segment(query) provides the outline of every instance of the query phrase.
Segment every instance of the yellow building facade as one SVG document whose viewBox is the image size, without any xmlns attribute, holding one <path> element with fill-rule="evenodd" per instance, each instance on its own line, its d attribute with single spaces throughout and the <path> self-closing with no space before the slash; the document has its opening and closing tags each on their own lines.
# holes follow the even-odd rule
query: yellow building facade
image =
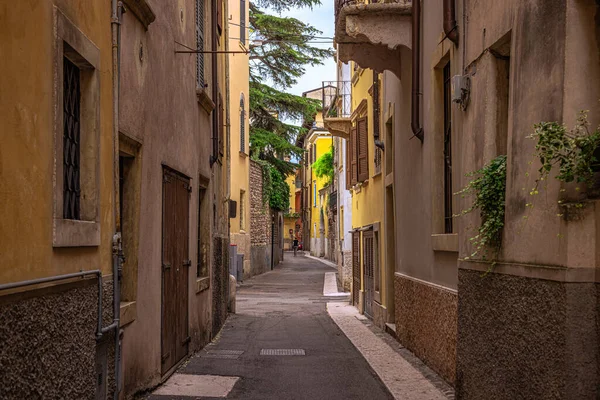
<svg viewBox="0 0 600 400">
<path fill-rule="evenodd" d="M 309 131 L 305 143 L 306 159 L 306 176 L 310 180 L 304 184 L 308 186 L 307 207 L 310 211 L 310 231 L 308 234 L 310 241 L 310 251 L 311 255 L 321 257 L 328 257 L 328 235 L 329 231 L 327 215 L 327 206 L 329 198 L 327 179 L 326 177 L 317 177 L 313 167 L 312 166 L 317 159 L 326 153 L 330 151 L 334 143 L 333 138 L 329 132 L 323 128 L 323 121 L 322 114 L 318 113 L 315 119 L 314 127 Z"/>
<path fill-rule="evenodd" d="M 346 160 L 349 165 L 347 183 L 352 195 L 352 233 L 353 265 L 353 300 L 359 309 L 373 319 L 382 328 L 393 314 L 388 309 L 393 306 L 393 294 L 388 288 L 388 283 L 394 278 L 385 273 L 385 238 L 384 231 L 385 217 L 384 208 L 385 189 L 384 185 L 385 177 L 384 155 L 382 149 L 375 144 L 380 142 L 381 128 L 381 79 L 373 70 L 360 68 L 356 63 L 351 63 L 352 78 L 351 95 L 352 113 L 350 117 L 351 124 L 349 145 L 350 153 Z"/>
<path fill-rule="evenodd" d="M 227 55 L 227 77 L 229 81 L 228 94 L 228 116 L 229 120 L 227 124 L 229 133 L 230 176 L 229 199 L 236 204 L 236 212 L 234 217 L 230 218 L 230 234 L 231 244 L 237 246 L 237 254 L 244 254 L 243 268 L 245 275 L 251 271 L 250 211 L 250 198 L 249 117 L 249 55 L 242 53 L 249 48 L 248 29 L 249 2 L 232 0 L 228 2 L 229 19 L 226 21 L 228 34 L 228 51 L 233 52 Z"/>
</svg>

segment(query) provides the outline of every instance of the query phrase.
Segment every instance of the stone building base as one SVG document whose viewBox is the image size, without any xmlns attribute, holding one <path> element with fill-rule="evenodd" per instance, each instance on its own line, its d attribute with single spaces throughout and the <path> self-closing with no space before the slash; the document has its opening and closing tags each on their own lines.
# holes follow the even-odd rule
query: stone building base
<svg viewBox="0 0 600 400">
<path fill-rule="evenodd" d="M 459 399 L 600 399 L 600 376 L 598 372 L 599 348 L 599 327 L 600 320 L 598 304 L 599 285 L 594 283 L 568 283 L 491 273 L 482 278 L 482 272 L 459 268 L 458 331 L 458 348 L 456 394 Z"/>
<path fill-rule="evenodd" d="M 97 279 L 90 278 L 49 287 L 0 296 L 0 383 L 0 399 L 60 398 L 79 399 L 95 399 L 97 394 L 112 396 L 115 387 L 114 372 L 114 332 L 106 333 L 100 341 L 96 340 L 97 327 L 98 295 Z M 104 327 L 112 322 L 112 279 L 104 283 L 103 299 L 104 315 Z"/>
<path fill-rule="evenodd" d="M 396 334 L 401 344 L 411 351 L 450 384 L 454 384 L 456 372 L 457 302 L 457 295 L 455 291 L 396 273 L 394 277 Z M 493 373 L 490 369 L 485 373 Z"/>
<path fill-rule="evenodd" d="M 352 274 L 352 251 L 344 251 L 338 254 L 337 261 L 338 277 L 339 283 L 342 288 L 344 292 L 351 292 Z"/>
</svg>

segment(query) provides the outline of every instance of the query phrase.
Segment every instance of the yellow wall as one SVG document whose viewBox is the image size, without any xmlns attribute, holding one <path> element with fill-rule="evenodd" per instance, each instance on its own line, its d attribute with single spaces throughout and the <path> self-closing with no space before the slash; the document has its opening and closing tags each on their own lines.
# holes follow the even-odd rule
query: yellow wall
<svg viewBox="0 0 600 400">
<path fill-rule="evenodd" d="M 364 70 L 354 71 L 354 62 L 351 67 L 354 72 L 354 77 L 352 87 L 352 110 L 356 110 L 363 100 L 367 100 L 366 114 L 368 119 L 368 146 L 369 180 L 352 191 L 352 228 L 356 229 L 379 223 L 379 252 L 380 290 L 382 303 L 385 307 L 386 292 L 386 277 L 384 273 L 385 260 L 384 209 L 384 199 L 385 199 L 383 166 L 384 162 L 382 153 L 382 172 L 376 175 L 374 162 L 375 148 L 373 133 L 373 102 L 369 90 L 373 83 L 373 70 Z M 363 274 L 362 258 L 361 254 L 361 278 Z M 383 133 L 380 127 L 380 135 Z M 364 281 L 362 285 L 364 290 Z"/>
<path fill-rule="evenodd" d="M 324 188 L 325 178 L 317 178 L 315 173 L 312 167 L 309 168 L 309 173 L 311 177 L 311 183 L 316 183 L 316 206 L 314 200 L 314 186 L 310 195 L 311 225 L 310 237 L 315 239 L 314 235 L 315 231 L 314 227 L 316 223 L 316 238 L 320 237 L 319 231 L 320 227 L 320 218 L 321 210 L 322 208 L 325 214 L 325 206 L 329 196 L 323 196 L 323 200 L 319 192 L 319 191 Z M 309 137 L 308 144 L 308 153 L 310 157 L 310 150 L 313 144 L 316 144 L 316 153 L 315 160 L 330 150 L 330 149 L 333 144 L 332 136 L 326 131 L 316 131 Z M 326 213 L 324 216 L 324 235 L 327 237 L 328 230 Z"/>
<path fill-rule="evenodd" d="M 239 233 L 244 228 L 243 232 L 250 233 L 250 203 L 249 180 L 250 163 L 249 156 L 249 55 L 239 53 L 233 53 L 228 55 L 230 85 L 229 89 L 230 101 L 229 107 L 230 119 L 230 156 L 231 166 L 230 199 L 236 201 L 238 209 L 235 218 L 230 219 L 230 232 L 234 234 Z M 240 5 L 240 1 L 232 0 L 228 2 L 228 12 L 231 17 L 230 21 L 236 24 L 229 24 L 229 51 L 244 51 L 248 45 L 248 33 L 246 28 L 246 43 L 240 43 Z M 242 150 L 240 137 L 241 127 L 241 111 L 240 100 L 243 95 L 245 110 L 245 140 L 244 147 Z M 244 227 L 241 226 L 240 210 L 241 204 L 240 193 L 241 189 L 245 192 L 244 209 Z M 248 3 L 246 0 L 246 26 L 248 26 Z M 239 247 L 238 251 L 243 252 Z"/>
<path fill-rule="evenodd" d="M 0 233 L 0 257 L 4 266 L 0 269 L 0 284 L 85 270 L 100 269 L 108 273 L 112 272 L 111 255 L 111 240 L 113 229 L 112 196 L 113 190 L 112 167 L 113 155 L 111 34 L 110 15 L 110 2 L 95 0 L 86 2 L 85 7 L 77 0 L 47 1 L 30 2 L 16 1 L 0 9 L 0 40 L 4 62 L 0 64 L 0 214 L 3 218 Z M 100 153 L 99 174 L 101 245 L 96 247 L 52 248 L 54 146 L 53 133 L 54 118 L 53 113 L 53 63 L 55 43 L 55 19 L 53 2 L 100 50 L 99 76 L 100 90 Z"/>
</svg>

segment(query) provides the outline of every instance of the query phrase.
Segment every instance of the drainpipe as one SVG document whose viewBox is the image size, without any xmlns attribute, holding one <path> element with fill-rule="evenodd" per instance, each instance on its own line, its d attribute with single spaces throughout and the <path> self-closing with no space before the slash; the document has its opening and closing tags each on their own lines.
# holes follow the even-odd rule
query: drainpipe
<svg viewBox="0 0 600 400">
<path fill-rule="evenodd" d="M 123 4 L 121 1 L 113 0 L 111 2 L 112 9 L 111 24 L 112 37 L 113 97 L 113 187 L 113 213 L 115 232 L 113 239 L 112 251 L 113 257 L 113 323 L 102 330 L 102 334 L 114 329 L 115 343 L 115 378 L 114 399 L 118 400 L 119 396 L 120 378 L 120 340 L 119 336 L 120 306 L 120 277 L 122 270 L 121 264 L 123 259 L 121 237 L 119 193 L 119 105 L 120 79 L 120 27 L 123 10 Z"/>
<path fill-rule="evenodd" d="M 412 13 L 412 85 L 411 108 L 411 128 L 414 136 L 423 142 L 424 138 L 423 128 L 420 122 L 421 116 L 420 106 L 421 108 L 421 88 L 420 84 L 421 78 L 421 39 L 420 35 L 421 31 L 421 0 L 413 0 Z"/>
<path fill-rule="evenodd" d="M 272 215 L 271 234 L 271 270 L 275 269 L 274 268 L 274 231 L 275 219 L 275 215 L 273 214 L 273 210 L 271 210 Z"/>
<path fill-rule="evenodd" d="M 444 0 L 443 5 L 443 12 L 444 16 L 443 25 L 444 32 L 446 37 L 452 41 L 456 45 L 458 45 L 458 30 L 457 23 L 455 17 L 455 0 Z"/>
</svg>

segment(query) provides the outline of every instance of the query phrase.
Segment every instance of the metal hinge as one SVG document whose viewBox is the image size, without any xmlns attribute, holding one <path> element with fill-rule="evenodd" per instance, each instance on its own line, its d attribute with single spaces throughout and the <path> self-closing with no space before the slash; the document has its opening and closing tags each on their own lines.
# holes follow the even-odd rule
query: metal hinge
<svg viewBox="0 0 600 400">
<path fill-rule="evenodd" d="M 186 267 L 191 267 L 192 263 L 192 261 L 190 260 L 186 260 L 183 262 L 183 266 Z"/>
<path fill-rule="evenodd" d="M 162 266 L 163 270 L 167 270 L 171 268 L 171 264 L 169 263 L 163 263 Z"/>
<path fill-rule="evenodd" d="M 182 346 L 187 344 L 191 341 L 191 337 L 189 336 L 185 338 L 181 343 Z"/>
<path fill-rule="evenodd" d="M 166 361 L 170 356 L 170 352 L 168 352 L 162 356 L 161 359 L 161 363 L 165 363 Z"/>
<path fill-rule="evenodd" d="M 190 184 L 185 184 L 185 188 L 191 195 L 192 191 L 192 185 Z"/>
</svg>

